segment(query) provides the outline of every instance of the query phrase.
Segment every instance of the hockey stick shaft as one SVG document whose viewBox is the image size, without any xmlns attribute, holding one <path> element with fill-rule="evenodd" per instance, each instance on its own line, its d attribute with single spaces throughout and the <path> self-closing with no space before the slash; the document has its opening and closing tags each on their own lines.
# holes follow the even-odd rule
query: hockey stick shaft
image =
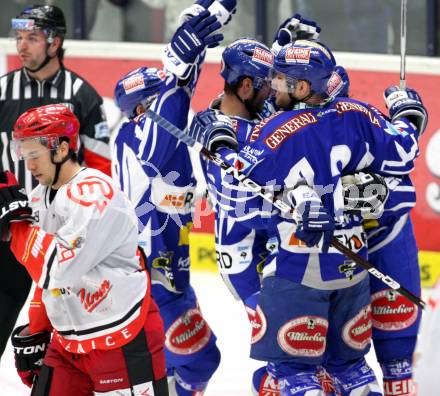
<svg viewBox="0 0 440 396">
<path fill-rule="evenodd" d="M 145 114 L 161 127 L 186 144 L 216 164 L 243 184 L 251 191 L 257 194 L 284 213 L 289 214 L 293 213 L 294 209 L 289 203 L 287 203 L 270 192 L 239 171 L 232 165 L 227 163 L 218 155 L 210 151 L 191 137 L 160 115 L 149 109 L 148 109 Z M 331 245 L 361 267 L 390 287 L 395 290 L 420 307 L 424 310 L 426 304 L 421 299 L 405 288 L 389 276 L 384 274 L 366 260 L 361 257 L 342 244 L 336 237 L 332 238 Z"/>
<path fill-rule="evenodd" d="M 406 27 L 407 4 L 407 0 L 401 0 L 401 16 L 400 39 L 400 89 L 403 90 L 406 88 L 406 31 Z"/>
</svg>

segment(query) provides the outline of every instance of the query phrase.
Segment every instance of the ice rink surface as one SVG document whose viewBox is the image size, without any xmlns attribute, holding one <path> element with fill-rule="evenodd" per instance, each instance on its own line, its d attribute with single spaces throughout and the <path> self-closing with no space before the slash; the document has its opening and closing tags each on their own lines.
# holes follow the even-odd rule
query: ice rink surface
<svg viewBox="0 0 440 396">
<path fill-rule="evenodd" d="M 251 379 L 253 371 L 263 363 L 249 359 L 249 350 L 250 326 L 243 305 L 234 299 L 225 286 L 219 275 L 208 272 L 193 272 L 192 277 L 192 282 L 197 293 L 203 314 L 218 338 L 217 342 L 222 354 L 222 358 L 220 366 L 210 382 L 205 396 L 251 396 Z M 14 367 L 12 348 L 10 342 L 0 364 L 0 396 L 26 396 L 30 394 L 29 388 L 22 384 Z M 367 359 L 375 371 L 381 384 L 380 370 L 374 359 L 374 355 L 371 351 Z M 27 322 L 26 310 L 22 310 L 18 324 L 23 324 Z"/>
</svg>

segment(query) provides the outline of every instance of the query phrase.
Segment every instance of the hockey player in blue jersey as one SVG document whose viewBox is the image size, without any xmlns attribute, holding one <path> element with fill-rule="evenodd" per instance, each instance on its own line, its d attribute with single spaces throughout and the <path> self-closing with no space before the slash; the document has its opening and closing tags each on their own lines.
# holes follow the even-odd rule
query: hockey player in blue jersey
<svg viewBox="0 0 440 396">
<path fill-rule="evenodd" d="M 257 309 L 259 329 L 253 340 L 251 356 L 259 360 L 270 361 L 271 372 L 281 381 L 281 395 L 323 394 L 315 374 L 317 366 L 324 363 L 337 382 L 343 395 L 381 395 L 374 373 L 363 359 L 369 348 L 371 333 L 371 309 L 367 274 L 330 246 L 331 237 L 335 236 L 358 254 L 366 256 L 366 238 L 358 216 L 344 215 L 341 176 L 363 169 L 387 175 L 408 174 L 418 151 L 417 139 L 426 126 L 426 112 L 417 93 L 410 89 L 397 92 L 398 98 L 386 91 L 392 123 L 374 108 L 353 99 L 344 98 L 333 100 L 331 94 L 342 81 L 334 72 L 335 62 L 330 50 L 318 42 L 297 41 L 282 48 L 275 59 L 276 76 L 272 85 L 277 91 L 276 100 L 279 107 L 292 108 L 299 100 L 313 106 L 305 109 L 282 112 L 266 119 L 254 128 L 245 147 L 240 152 L 240 167 L 258 183 L 273 191 L 280 187 L 296 209 L 296 221 L 292 222 L 279 214 L 261 219 L 255 218 L 255 227 L 266 228 L 275 243 L 263 271 L 264 278 Z M 235 137 L 232 125 L 224 120 L 212 121 L 216 114 L 204 112 L 195 117 L 189 133 L 206 147 L 216 149 L 223 141 L 227 144 Z M 261 210 L 260 198 L 256 197 L 254 206 L 247 200 L 248 209 Z M 223 157 L 232 151 L 221 146 L 219 152 Z M 230 215 L 244 215 L 232 209 Z M 251 149 L 253 158 L 246 154 Z"/>
<path fill-rule="evenodd" d="M 366 218 L 363 223 L 367 236 L 369 261 L 382 272 L 389 275 L 419 297 L 421 292 L 420 270 L 418 260 L 418 250 L 409 213 L 416 202 L 415 189 L 408 175 L 401 177 L 385 177 L 388 186 L 389 196 L 386 202 L 381 217 Z M 373 343 L 377 359 L 380 364 L 383 374 L 384 396 L 411 396 L 414 392 L 414 386 L 412 382 L 412 357 L 414 352 L 421 316 L 418 308 L 375 278 L 370 278 L 370 286 L 372 297 Z M 346 183 L 354 183 L 351 176 L 343 178 Z M 346 75 L 347 95 L 349 84 L 348 74 Z"/>
<path fill-rule="evenodd" d="M 222 194 L 227 194 L 226 190 L 221 188 L 222 185 L 235 190 L 241 186 L 234 186 L 233 180 L 216 166 L 202 160 L 202 166 L 205 176 L 211 201 L 214 205 L 215 219 L 215 241 L 218 269 L 226 285 L 235 298 L 243 302 L 252 327 L 256 325 L 254 319 L 258 295 L 261 285 L 260 280 L 261 272 L 267 253 L 266 245 L 268 238 L 266 230 L 256 230 L 243 219 L 238 219 L 228 215 L 228 208 L 222 208 L 224 200 Z M 224 91 L 221 97 L 215 100 L 211 106 L 221 114 L 228 116 L 233 120 L 239 150 L 244 145 L 254 126 L 260 121 L 258 115 L 270 93 L 270 76 L 273 64 L 273 55 L 267 46 L 252 38 L 239 38 L 226 47 L 222 54 L 221 76 L 224 80 Z M 255 372 L 253 382 L 254 393 L 258 394 L 260 383 L 267 390 L 271 387 L 274 392 L 277 386 L 273 379 L 267 378 L 265 366 Z M 227 160 L 232 161 L 236 155 L 232 154 Z"/>
<path fill-rule="evenodd" d="M 139 223 L 139 243 L 145 249 L 152 280 L 152 294 L 159 306 L 166 330 L 166 361 L 171 395 L 186 396 L 202 395 L 210 379 L 220 363 L 220 353 L 216 345 L 216 337 L 203 317 L 190 282 L 190 265 L 188 236 L 192 223 L 192 205 L 195 187 L 195 181 L 187 147 L 148 119 L 144 113 L 149 107 L 182 129 L 186 126 L 190 102 L 199 74 L 206 47 L 217 45 L 223 36 L 214 32 L 221 26 L 214 16 L 203 10 L 211 5 L 212 1 L 198 1 L 190 12 L 200 15 L 188 18 L 177 30 L 166 50 L 167 71 L 144 67 L 131 71 L 119 81 L 115 89 L 115 98 L 118 106 L 131 120 L 121 127 L 114 144 L 114 176 L 135 205 Z M 235 1 L 223 1 L 220 5 L 232 12 Z"/>
<path fill-rule="evenodd" d="M 298 13 L 282 23 L 277 32 L 272 49 L 252 38 L 240 38 L 229 44 L 222 54 L 221 76 L 224 80 L 224 93 L 210 106 L 233 120 L 239 148 L 243 147 L 252 129 L 261 119 L 262 110 L 268 111 L 272 104 L 266 102 L 270 93 L 270 76 L 273 64 L 273 50 L 279 48 L 284 44 L 300 37 L 318 38 L 320 28 L 312 21 L 302 18 Z M 215 218 L 215 240 L 218 269 L 225 283 L 235 298 L 240 299 L 244 304 L 252 326 L 256 326 L 254 319 L 257 300 L 260 288 L 261 271 L 268 252 L 266 248 L 268 238 L 265 230 L 255 230 L 244 220 L 227 216 L 227 210 L 222 209 L 222 198 L 218 196 L 221 186 L 227 184 L 230 176 L 225 174 L 217 167 L 203 161 L 202 165 L 205 175 L 211 200 L 214 204 Z M 278 385 L 274 379 L 268 376 L 267 370 L 263 366 L 254 373 L 252 384 L 254 394 L 278 395 Z M 237 189 L 231 183 L 228 188 Z"/>
</svg>

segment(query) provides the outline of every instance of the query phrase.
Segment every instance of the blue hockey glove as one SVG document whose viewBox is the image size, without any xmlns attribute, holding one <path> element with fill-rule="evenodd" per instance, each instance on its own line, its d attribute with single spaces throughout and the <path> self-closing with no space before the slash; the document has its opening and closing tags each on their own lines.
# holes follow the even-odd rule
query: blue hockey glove
<svg viewBox="0 0 440 396">
<path fill-rule="evenodd" d="M 210 15 L 208 11 L 202 11 L 200 14 L 191 18 L 177 29 L 170 42 L 165 48 L 162 55 L 162 59 L 165 69 L 182 79 L 188 78 L 191 72 L 192 67 L 198 56 L 202 54 L 206 47 L 214 47 L 218 45 L 223 38 L 222 34 L 212 33 L 221 27 L 221 23 L 217 21 L 216 16 Z"/>
<path fill-rule="evenodd" d="M 191 137 L 201 144 L 210 151 L 214 152 L 221 147 L 227 147 L 237 151 L 238 149 L 238 144 L 235 131 L 230 118 L 213 110 L 209 109 L 195 115 L 190 126 L 188 133 Z"/>
<path fill-rule="evenodd" d="M 297 228 L 294 234 L 295 237 L 305 242 L 308 247 L 316 246 L 322 240 L 322 252 L 328 252 L 335 228 L 335 223 L 333 218 L 323 206 L 321 201 L 314 190 L 310 187 L 306 185 L 300 185 L 293 190 L 292 193 L 297 219 Z"/>
<path fill-rule="evenodd" d="M 203 11 L 202 13 L 190 19 L 177 29 L 170 43 L 171 48 L 183 63 L 193 63 L 207 45 L 218 45 L 223 38 L 223 34 L 217 34 L 211 35 L 212 32 L 220 28 L 221 24 L 217 21 L 215 16 L 210 15 L 208 11 Z"/>
<path fill-rule="evenodd" d="M 414 89 L 408 88 L 401 90 L 396 86 L 391 86 L 384 91 L 384 95 L 385 103 L 390 115 L 391 120 L 394 121 L 402 117 L 404 117 L 414 125 L 420 135 L 425 131 L 428 119 L 428 114 L 420 96 Z"/>
<path fill-rule="evenodd" d="M 318 40 L 321 30 L 321 28 L 314 21 L 302 18 L 300 14 L 296 14 L 292 17 L 287 19 L 280 25 L 274 38 L 274 41 L 272 45 L 272 51 L 276 55 L 284 45 L 291 43 L 298 39 L 313 40 Z"/>
</svg>

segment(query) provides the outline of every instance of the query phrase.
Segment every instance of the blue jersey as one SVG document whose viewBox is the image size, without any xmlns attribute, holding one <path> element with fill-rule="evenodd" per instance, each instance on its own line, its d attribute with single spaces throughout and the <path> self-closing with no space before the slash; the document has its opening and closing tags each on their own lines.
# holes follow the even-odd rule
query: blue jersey
<svg viewBox="0 0 440 396">
<path fill-rule="evenodd" d="M 413 160 L 418 155 L 417 132 L 404 118 L 392 124 L 376 109 L 359 101 L 344 98 L 335 100 L 324 107 L 304 109 L 277 113 L 265 119 L 253 129 L 247 144 L 240 151 L 240 167 L 257 183 L 275 191 L 283 191 L 288 199 L 290 190 L 300 183 L 306 183 L 314 188 L 321 197 L 323 204 L 339 223 L 335 235 L 344 244 L 362 256 L 366 257 L 366 237 L 358 217 L 344 215 L 341 175 L 350 174 L 362 169 L 391 176 L 408 174 L 413 168 Z M 319 247 L 306 247 L 294 237 L 295 223 L 281 215 L 263 217 L 253 216 L 255 227 L 267 228 L 271 248 L 271 252 L 264 270 L 264 275 L 272 273 L 317 289 L 333 289 L 350 286 L 365 278 L 365 272 L 352 266 L 350 262 L 335 249 L 331 248 L 328 254 L 322 254 Z M 247 199 L 245 210 L 235 208 L 228 213 L 232 216 L 250 218 L 250 213 L 265 212 L 258 196 L 253 200 Z M 223 155 L 229 150 L 221 149 Z"/>
<path fill-rule="evenodd" d="M 229 207 L 227 196 L 233 198 L 234 194 L 240 191 L 240 186 L 235 185 L 230 175 L 225 174 L 217 165 L 203 161 L 202 165 L 208 188 L 210 199 L 214 206 L 215 218 L 215 233 L 216 255 L 219 271 L 225 283 L 233 295 L 246 303 L 248 298 L 260 291 L 260 275 L 268 252 L 266 248 L 267 234 L 266 230 L 256 230 L 243 218 L 228 216 Z M 231 117 L 236 133 L 239 146 L 242 148 L 257 122 L 238 117 Z M 232 163 L 237 157 L 236 153 L 230 153 L 226 159 Z M 232 189 L 234 193 L 229 194 L 227 189 Z M 242 194 L 244 198 L 247 196 Z"/>
<path fill-rule="evenodd" d="M 113 158 L 114 174 L 121 188 L 135 205 L 138 218 L 139 234 L 139 243 L 145 250 L 151 270 L 153 283 L 160 282 L 171 291 L 182 290 L 189 285 L 189 257 L 188 234 L 192 224 L 192 212 L 195 182 L 187 146 L 182 143 L 143 114 L 122 126 L 115 140 Z M 165 85 L 156 100 L 151 104 L 151 109 L 182 129 L 186 127 L 191 96 L 198 73 L 194 73 L 193 80 L 185 86 L 179 86 L 179 80 L 173 75 L 168 73 Z"/>
</svg>

